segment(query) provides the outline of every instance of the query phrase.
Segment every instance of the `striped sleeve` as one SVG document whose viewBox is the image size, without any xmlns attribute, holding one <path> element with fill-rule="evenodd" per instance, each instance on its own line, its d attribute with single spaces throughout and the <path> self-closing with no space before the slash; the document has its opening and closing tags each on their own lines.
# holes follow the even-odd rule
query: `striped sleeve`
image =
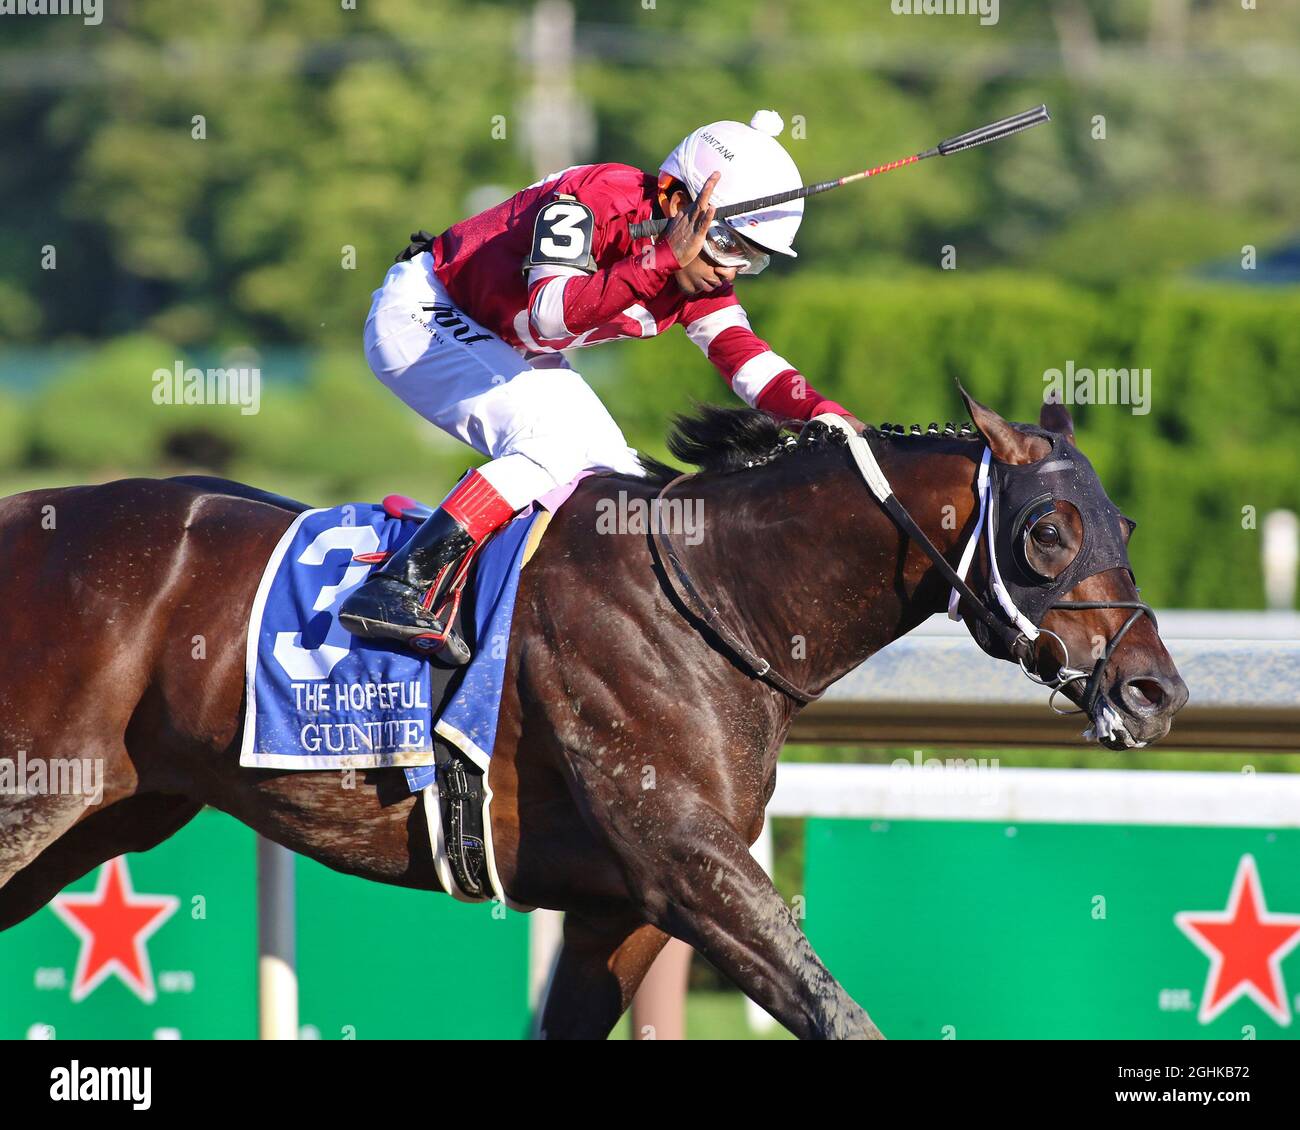
<svg viewBox="0 0 1300 1130">
<path fill-rule="evenodd" d="M 848 410 L 822 396 L 794 366 L 754 333 L 744 310 L 729 287 L 725 292 L 689 301 L 683 305 L 682 323 L 689 337 L 705 354 L 734 392 L 747 404 L 785 418 L 805 420 L 826 412 L 850 415 Z"/>
<path fill-rule="evenodd" d="M 563 348 L 580 335 L 607 322 L 634 303 L 646 301 L 656 296 L 679 265 L 668 243 L 655 244 L 652 255 L 631 254 L 595 272 L 553 266 L 533 267 L 528 276 L 528 309 L 530 329 L 536 340 L 554 348 Z"/>
</svg>

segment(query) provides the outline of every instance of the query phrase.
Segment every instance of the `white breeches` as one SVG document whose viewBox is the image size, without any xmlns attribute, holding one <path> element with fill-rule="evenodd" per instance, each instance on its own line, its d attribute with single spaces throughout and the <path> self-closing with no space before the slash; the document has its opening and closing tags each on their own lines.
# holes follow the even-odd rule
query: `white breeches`
<svg viewBox="0 0 1300 1130">
<path fill-rule="evenodd" d="M 581 376 L 568 367 L 534 368 L 520 353 L 457 307 L 432 271 L 432 257 L 427 252 L 391 268 L 373 299 L 364 335 L 367 360 L 375 375 L 413 410 L 493 461 L 478 469 L 516 509 L 587 470 L 607 469 L 640 476 L 643 472 L 619 427 Z"/>
</svg>

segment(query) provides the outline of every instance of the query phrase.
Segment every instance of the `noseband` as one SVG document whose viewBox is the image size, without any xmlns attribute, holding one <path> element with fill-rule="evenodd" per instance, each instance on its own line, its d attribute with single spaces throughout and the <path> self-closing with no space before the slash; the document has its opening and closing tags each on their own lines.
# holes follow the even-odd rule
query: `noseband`
<svg viewBox="0 0 1300 1130">
<path fill-rule="evenodd" d="M 1027 665 L 1024 655 L 1018 656 L 1017 661 L 1025 675 L 1033 681 L 1051 689 L 1048 704 L 1054 712 L 1064 715 L 1085 714 L 1091 717 L 1095 706 L 1101 695 L 1101 679 L 1111 657 L 1122 639 L 1144 614 L 1151 618 L 1153 626 L 1157 626 L 1156 615 L 1150 606 L 1140 601 L 1056 601 L 1049 608 L 1080 611 L 1121 608 L 1132 610 L 1122 626 L 1110 637 L 1102 653 L 1089 670 L 1082 670 L 1068 666 L 1068 649 L 1057 633 L 1039 627 L 1039 636 L 1049 636 L 1057 641 L 1064 659 L 1051 679 L 1041 678 L 1033 668 L 1038 659 L 1038 642 L 1028 643 L 1027 655 L 1032 662 Z M 1079 700 L 1080 705 L 1073 709 L 1060 709 L 1056 704 L 1057 694 L 1063 694 L 1068 686 L 1079 681 L 1084 681 L 1084 688 Z"/>
</svg>

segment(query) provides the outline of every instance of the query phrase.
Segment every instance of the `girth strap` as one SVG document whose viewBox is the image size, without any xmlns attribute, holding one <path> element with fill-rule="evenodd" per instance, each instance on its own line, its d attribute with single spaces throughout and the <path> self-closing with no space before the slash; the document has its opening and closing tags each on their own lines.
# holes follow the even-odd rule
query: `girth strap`
<svg viewBox="0 0 1300 1130">
<path fill-rule="evenodd" d="M 435 737 L 434 748 L 438 786 L 437 790 L 446 853 L 454 881 L 466 899 L 489 899 L 493 893 L 487 880 L 486 841 L 484 822 L 484 773 L 441 739 Z"/>
</svg>

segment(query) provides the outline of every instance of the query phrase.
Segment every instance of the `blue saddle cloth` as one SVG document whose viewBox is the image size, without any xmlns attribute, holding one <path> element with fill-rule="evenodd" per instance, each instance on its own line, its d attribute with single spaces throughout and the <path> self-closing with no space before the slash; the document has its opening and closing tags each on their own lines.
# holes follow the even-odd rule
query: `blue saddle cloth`
<svg viewBox="0 0 1300 1130">
<path fill-rule="evenodd" d="M 246 713 L 240 764 L 247 767 L 307 770 L 403 766 L 413 792 L 433 782 L 434 733 L 461 750 L 485 771 L 493 748 L 514 604 L 529 533 L 539 512 L 531 508 L 496 534 L 480 551 L 461 611 L 462 631 L 475 654 L 466 667 L 448 669 L 432 664 L 398 645 L 355 638 L 337 622 L 337 607 L 378 565 L 355 561 L 355 556 L 395 551 L 415 532 L 418 522 L 389 516 L 381 505 L 363 503 L 305 511 L 289 526 L 265 567 L 250 617 L 246 663 Z"/>
</svg>

